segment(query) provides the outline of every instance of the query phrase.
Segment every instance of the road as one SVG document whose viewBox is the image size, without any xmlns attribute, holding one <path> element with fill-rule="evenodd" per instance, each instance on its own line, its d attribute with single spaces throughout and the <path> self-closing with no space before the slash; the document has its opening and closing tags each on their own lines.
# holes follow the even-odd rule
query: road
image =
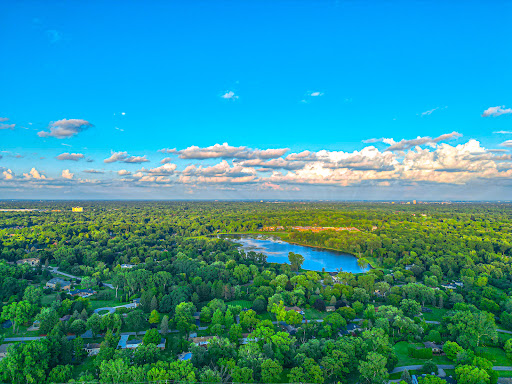
<svg viewBox="0 0 512 384">
<path fill-rule="evenodd" d="M 65 276 L 69 278 L 75 279 L 79 281 L 81 281 L 81 278 L 73 275 L 62 272 L 58 270 L 58 267 L 52 267 L 50 266 L 49 268 L 52 273 L 59 274 Z"/>
<path fill-rule="evenodd" d="M 407 369 L 408 370 L 418 370 L 422 369 L 423 365 L 411 365 L 407 366 L 396 367 L 389 373 L 397 373 L 402 372 Z M 512 366 L 495 366 L 494 365 L 493 370 L 498 371 L 512 371 Z M 438 368 L 443 369 L 455 369 L 455 365 L 437 365 Z"/>
<path fill-rule="evenodd" d="M 32 337 L 15 337 L 5 338 L 4 341 L 16 342 L 23 341 L 31 341 L 38 340 L 44 338 L 44 336 L 36 336 Z"/>
<path fill-rule="evenodd" d="M 116 308 L 126 308 L 130 309 L 132 308 L 136 308 L 136 304 L 134 303 L 131 303 L 127 304 L 114 307 L 106 307 L 98 308 L 94 310 L 94 313 L 98 313 L 104 310 L 107 310 L 109 314 L 110 313 L 114 313 Z M 104 316 L 106 314 L 105 312 Z M 101 316 L 103 316 L 102 314 Z"/>
</svg>

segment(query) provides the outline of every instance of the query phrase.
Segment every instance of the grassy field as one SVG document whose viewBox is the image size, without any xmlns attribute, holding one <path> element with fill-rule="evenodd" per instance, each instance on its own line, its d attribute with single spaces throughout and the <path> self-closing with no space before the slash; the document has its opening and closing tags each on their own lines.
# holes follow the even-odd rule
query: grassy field
<svg viewBox="0 0 512 384">
<path fill-rule="evenodd" d="M 109 307 L 113 307 L 126 304 L 130 303 L 128 302 L 120 302 L 115 299 L 111 300 L 92 300 L 90 301 L 91 307 L 93 310 L 98 308 Z"/>
<path fill-rule="evenodd" d="M 433 312 L 429 313 L 423 313 L 423 318 L 428 321 L 442 321 L 442 317 L 445 316 L 448 311 L 448 309 L 432 307 L 433 306 L 425 306 L 433 310 Z"/>
<path fill-rule="evenodd" d="M 55 301 L 57 296 L 57 293 L 51 293 L 53 294 L 44 295 L 41 300 L 41 305 L 43 306 L 47 306 L 51 305 L 51 303 Z"/>
<path fill-rule="evenodd" d="M 329 315 L 329 313 L 327 312 L 321 312 L 315 309 L 311 308 L 306 308 L 308 309 L 304 309 L 306 319 L 311 320 L 322 319 Z"/>
<path fill-rule="evenodd" d="M 500 348 L 494 347 L 481 347 L 478 351 L 477 355 L 481 357 L 485 358 L 491 361 L 494 365 L 499 366 L 510 366 L 512 363 L 507 357 L 505 351 Z"/>
<path fill-rule="evenodd" d="M 423 347 L 423 344 L 417 343 L 412 344 L 406 341 L 401 341 L 393 347 L 398 358 L 397 366 L 418 365 L 423 364 L 431 359 L 419 359 L 408 356 L 408 346 L 410 345 L 418 347 Z M 432 361 L 437 364 L 453 364 L 446 356 L 433 356 Z"/>
<path fill-rule="evenodd" d="M 253 304 L 253 302 L 248 300 L 235 300 L 233 301 L 227 302 L 225 303 L 229 306 L 234 306 L 239 305 L 243 308 L 251 308 Z"/>
</svg>

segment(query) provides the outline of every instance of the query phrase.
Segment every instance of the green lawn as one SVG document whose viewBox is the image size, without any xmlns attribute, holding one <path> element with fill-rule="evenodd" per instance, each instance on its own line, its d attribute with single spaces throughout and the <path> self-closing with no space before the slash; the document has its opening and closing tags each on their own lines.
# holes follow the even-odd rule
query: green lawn
<svg viewBox="0 0 512 384">
<path fill-rule="evenodd" d="M 501 348 L 493 347 L 481 347 L 478 351 L 477 355 L 485 358 L 491 361 L 494 365 L 499 366 L 508 366 L 512 365 L 512 363 L 507 357 L 505 352 Z"/>
<path fill-rule="evenodd" d="M 321 312 L 315 309 L 311 308 L 306 308 L 308 309 L 304 309 L 306 319 L 311 320 L 322 319 L 329 315 L 329 312 Z"/>
<path fill-rule="evenodd" d="M 419 343 L 410 343 L 405 341 L 401 341 L 393 346 L 398 359 L 397 366 L 402 366 L 423 364 L 430 359 L 419 359 L 408 356 L 408 346 L 411 345 L 418 347 L 423 347 L 423 344 Z M 453 364 L 446 356 L 433 356 L 432 361 L 437 364 Z"/>
<path fill-rule="evenodd" d="M 509 334 L 498 332 L 498 335 L 499 341 L 504 342 L 505 342 L 509 339 L 512 338 L 512 335 L 510 334 Z"/>
<path fill-rule="evenodd" d="M 229 306 L 235 306 L 239 305 L 243 308 L 251 308 L 253 304 L 253 302 L 248 300 L 235 300 L 233 301 L 227 302 L 225 303 Z"/>
<path fill-rule="evenodd" d="M 120 302 L 115 299 L 111 300 L 92 300 L 90 301 L 91 307 L 93 310 L 98 308 L 107 307 L 113 307 L 126 304 L 130 303 L 128 302 Z"/>
<path fill-rule="evenodd" d="M 433 312 L 427 313 L 423 313 L 423 318 L 428 321 L 442 321 L 442 317 L 448 312 L 448 309 L 442 308 L 438 308 L 430 306 L 425 306 L 433 310 Z"/>
<path fill-rule="evenodd" d="M 276 319 L 274 315 L 268 312 L 264 312 L 266 313 L 256 315 L 258 316 L 256 317 L 261 320 L 268 320 L 275 321 Z"/>
<path fill-rule="evenodd" d="M 51 305 L 51 303 L 55 301 L 57 296 L 57 293 L 51 293 L 53 294 L 44 295 L 41 300 L 41 305 L 43 306 L 47 306 Z"/>
</svg>

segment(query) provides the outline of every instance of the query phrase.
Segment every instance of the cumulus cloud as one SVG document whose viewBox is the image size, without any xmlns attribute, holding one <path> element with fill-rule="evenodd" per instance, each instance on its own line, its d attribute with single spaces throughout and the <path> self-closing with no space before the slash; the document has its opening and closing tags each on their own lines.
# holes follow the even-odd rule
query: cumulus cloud
<svg viewBox="0 0 512 384">
<path fill-rule="evenodd" d="M 428 137 L 430 136 L 422 137 L 418 136 L 416 139 L 408 140 L 403 139 L 387 148 L 391 151 L 398 150 L 404 150 L 412 148 L 416 146 L 427 145 L 433 145 L 442 141 L 450 140 L 461 137 L 463 135 L 457 132 L 451 132 L 453 133 L 444 134 L 434 138 Z"/>
<path fill-rule="evenodd" d="M 59 160 L 65 161 L 63 160 L 77 161 L 84 158 L 84 155 L 80 153 L 63 153 L 55 157 Z"/>
<path fill-rule="evenodd" d="M 504 142 L 499 145 L 507 147 L 512 147 L 512 140 L 508 140 Z"/>
<path fill-rule="evenodd" d="M 42 174 L 33 167 L 30 171 L 29 173 L 23 173 L 23 176 L 28 180 L 32 179 L 41 180 L 46 179 L 46 175 Z"/>
<path fill-rule="evenodd" d="M 63 119 L 50 123 L 48 127 L 49 131 L 42 131 L 38 132 L 38 137 L 54 137 L 60 139 L 69 138 L 75 136 L 79 133 L 86 130 L 94 125 L 85 120 L 81 119 Z"/>
<path fill-rule="evenodd" d="M 104 174 L 105 172 L 101 170 L 89 169 L 85 169 L 87 170 L 83 170 L 82 172 L 90 174 Z"/>
<path fill-rule="evenodd" d="M 363 140 L 363 143 L 373 143 L 382 142 L 386 144 L 391 145 L 395 144 L 395 142 L 393 138 L 370 138 L 372 139 Z"/>
<path fill-rule="evenodd" d="M 0 124 L 0 130 L 13 130 L 15 128 L 15 124 Z"/>
<path fill-rule="evenodd" d="M 12 169 L 7 169 L 2 172 L 3 175 L 5 180 L 11 180 L 13 179 L 15 175 L 14 174 L 11 170 Z"/>
<path fill-rule="evenodd" d="M 3 122 L 5 122 L 9 120 L 9 118 L 1 117 L 0 118 L 0 123 Z"/>
<path fill-rule="evenodd" d="M 249 168 L 238 165 L 230 166 L 226 160 L 222 160 L 221 162 L 215 165 L 205 167 L 201 166 L 197 167 L 194 165 L 188 166 L 181 174 L 179 181 L 183 183 L 245 183 L 254 181 L 256 178 L 256 170 L 252 168 Z"/>
<path fill-rule="evenodd" d="M 312 91 L 309 95 L 309 96 L 314 97 L 323 96 L 324 94 L 324 93 L 317 91 L 313 92 Z"/>
<path fill-rule="evenodd" d="M 151 169 L 147 170 L 143 168 L 138 172 L 143 172 L 156 175 L 169 175 L 174 174 L 177 168 L 177 165 L 172 163 L 165 163 L 164 165 Z"/>
<path fill-rule="evenodd" d="M 502 106 L 490 107 L 483 112 L 481 116 L 484 117 L 495 117 L 506 114 L 512 114 L 512 108 L 507 108 L 506 109 L 504 105 Z"/>
<path fill-rule="evenodd" d="M 177 153 L 181 159 L 195 159 L 199 160 L 216 158 L 231 159 L 269 159 L 278 158 L 284 155 L 289 150 L 288 148 L 274 149 L 267 149 L 263 150 L 257 149 L 251 149 L 245 146 L 235 147 L 228 145 L 228 143 L 223 143 L 222 145 L 218 144 L 204 148 L 196 146 L 192 146 L 182 150 L 170 149 L 160 150 L 169 153 Z"/>
<path fill-rule="evenodd" d="M 74 174 L 69 171 L 69 169 L 66 169 L 62 171 L 62 177 L 66 179 L 70 179 L 69 180 L 73 179 Z"/>
<path fill-rule="evenodd" d="M 168 157 L 165 158 L 160 161 L 160 164 L 164 164 L 169 163 L 172 161 L 172 158 Z"/>
<path fill-rule="evenodd" d="M 512 134 L 512 131 L 508 131 L 500 130 L 502 131 L 498 131 L 492 132 L 495 134 Z"/>
<path fill-rule="evenodd" d="M 145 157 L 147 156 L 134 156 L 128 155 L 127 151 L 123 152 L 117 152 L 111 151 L 111 155 L 108 159 L 104 159 L 104 163 L 112 163 L 116 162 L 129 163 L 140 163 L 149 162 L 149 160 Z"/>
<path fill-rule="evenodd" d="M 238 94 L 237 96 L 233 91 L 226 91 L 225 93 L 221 95 L 221 98 L 231 100 L 235 100 L 239 98 Z"/>
<path fill-rule="evenodd" d="M 119 176 L 126 176 L 131 175 L 131 172 L 126 170 L 120 170 L 117 172 Z"/>
</svg>

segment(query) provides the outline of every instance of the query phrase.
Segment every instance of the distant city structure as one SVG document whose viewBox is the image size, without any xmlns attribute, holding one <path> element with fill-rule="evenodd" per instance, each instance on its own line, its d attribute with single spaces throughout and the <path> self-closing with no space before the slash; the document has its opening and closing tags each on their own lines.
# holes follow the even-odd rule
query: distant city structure
<svg viewBox="0 0 512 384">
<path fill-rule="evenodd" d="M 18 265 L 25 264 L 28 264 L 33 267 L 38 266 L 40 263 L 40 259 L 36 258 L 25 258 L 27 259 L 23 259 L 16 261 L 17 266 Z"/>
<path fill-rule="evenodd" d="M 417 204 L 417 201 L 415 200 L 413 200 L 413 204 Z"/>
<path fill-rule="evenodd" d="M 72 207 L 72 212 L 83 212 L 83 207 Z"/>
</svg>

